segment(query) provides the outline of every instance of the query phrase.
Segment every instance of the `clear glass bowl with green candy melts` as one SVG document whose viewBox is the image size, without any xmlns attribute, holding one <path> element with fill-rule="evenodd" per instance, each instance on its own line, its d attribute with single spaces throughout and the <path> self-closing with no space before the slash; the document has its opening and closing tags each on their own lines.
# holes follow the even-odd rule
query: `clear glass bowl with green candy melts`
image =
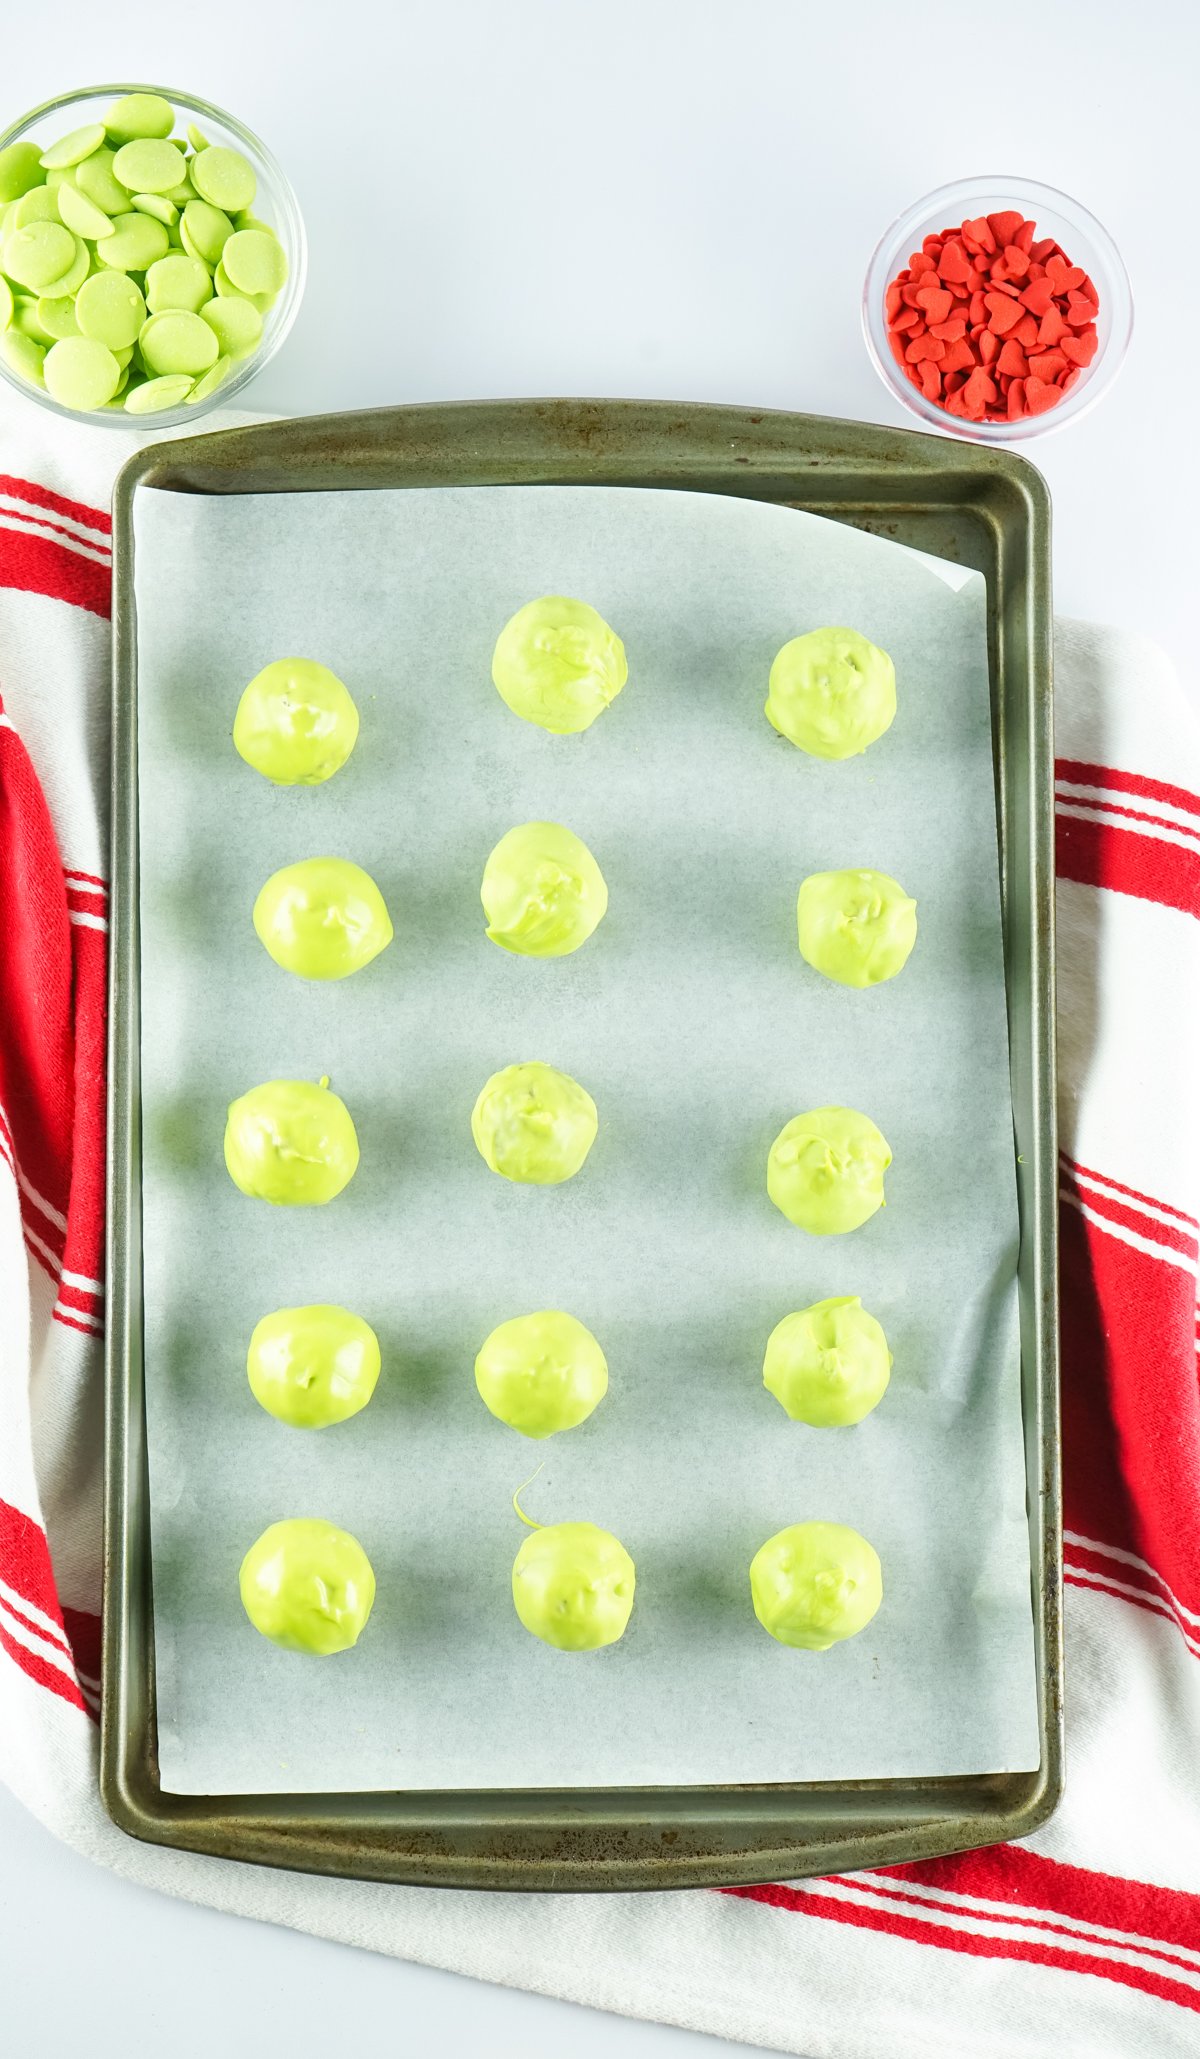
<svg viewBox="0 0 1200 2059">
<path fill-rule="evenodd" d="M 160 86 L 118 84 L 74 90 L 36 108 L 0 133 L 0 187 L 22 184 L 37 162 L 31 145 L 39 156 L 61 143 L 67 163 L 38 170 L 47 185 L 0 203 L 0 378 L 64 419 L 142 431 L 191 425 L 211 407 L 227 406 L 282 345 L 297 314 L 306 278 L 306 244 L 302 219 L 291 185 L 266 146 L 236 118 L 192 94 Z M 150 190 L 130 194 L 126 215 L 142 218 L 120 232 L 129 246 L 120 265 L 105 264 L 97 252 L 108 236 L 86 236 L 102 217 L 116 219 L 119 184 L 104 153 L 122 146 L 109 134 L 81 159 L 77 154 L 117 103 L 133 95 L 157 96 L 175 111 L 170 134 L 129 139 L 151 144 L 131 165 Z M 71 336 L 78 295 L 94 276 L 110 282 L 92 293 L 92 329 L 138 323 L 135 343 L 112 348 L 124 377 L 121 391 L 103 405 L 88 404 L 89 381 L 97 370 L 94 352 L 62 368 L 81 375 L 75 387 L 84 405 L 67 405 L 46 387 L 44 365 L 50 346 Z M 193 187 L 197 137 L 210 149 L 234 152 L 254 173 L 254 198 L 238 208 L 246 175 L 227 159 L 212 160 L 207 180 L 202 166 L 196 175 L 214 197 L 229 189 L 227 210 Z M 178 261 L 157 275 L 163 306 L 147 305 L 141 321 L 136 300 L 116 283 L 125 278 L 147 298 L 146 268 L 131 261 L 141 256 L 156 264 L 159 255 Z M 234 232 L 254 231 L 242 246 L 239 286 L 218 264 L 223 214 Z M 161 144 L 175 143 L 186 159 L 182 183 L 164 190 Z M 210 350 L 193 324 L 207 306 L 225 300 L 210 324 L 218 346 L 213 364 L 201 365 Z M 46 266 L 53 263 L 60 248 L 73 262 L 52 284 L 64 288 L 57 296 L 39 290 Z M 198 237 L 187 236 L 185 185 L 212 212 L 194 211 Z M 21 227 L 44 223 L 7 252 L 8 234 L 23 200 Z M 153 375 L 174 380 L 146 395 L 143 410 L 135 394 Z M 257 235 L 259 227 L 271 231 L 283 255 Z M 14 279 L 4 268 L 7 258 L 24 277 Z M 56 197 L 65 185 L 74 189 L 65 204 Z M 165 315 L 146 337 L 147 323 Z"/>
</svg>

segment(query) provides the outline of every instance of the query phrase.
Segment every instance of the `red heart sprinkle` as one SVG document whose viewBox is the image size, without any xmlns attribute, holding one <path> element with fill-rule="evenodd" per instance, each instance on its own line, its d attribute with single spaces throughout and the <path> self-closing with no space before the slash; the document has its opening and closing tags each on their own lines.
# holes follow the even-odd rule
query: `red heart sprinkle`
<svg viewBox="0 0 1200 2059">
<path fill-rule="evenodd" d="M 984 297 L 989 314 L 988 327 L 999 336 L 1004 336 L 1020 321 L 1020 308 L 1017 302 L 1001 293 L 989 291 Z"/>
<path fill-rule="evenodd" d="M 953 303 L 953 296 L 943 288 L 929 287 L 918 290 L 917 298 L 918 304 L 925 310 L 926 320 L 930 325 L 944 321 L 949 317 Z"/>
<path fill-rule="evenodd" d="M 1068 369 L 1068 362 L 1062 351 L 1054 349 L 1029 357 L 1029 371 L 1036 377 L 1051 383 L 1057 381 L 1058 377 Z"/>
<path fill-rule="evenodd" d="M 940 277 L 945 281 L 957 280 L 965 282 L 969 274 L 970 266 L 962 244 L 956 237 L 951 237 L 945 244 L 937 267 Z"/>
<path fill-rule="evenodd" d="M 1002 374 L 1024 378 L 1028 369 L 1025 353 L 1012 336 L 1003 342 L 997 361 L 997 369 Z"/>
<path fill-rule="evenodd" d="M 1046 383 L 1031 374 L 1024 383 L 1024 397 L 1026 410 L 1031 414 L 1040 414 L 1057 404 L 1061 397 L 1058 387 L 1052 383 Z"/>
<path fill-rule="evenodd" d="M 987 217 L 981 216 L 975 219 L 964 221 L 961 232 L 964 241 L 989 254 L 994 254 L 998 245 Z"/>
<path fill-rule="evenodd" d="M 1022 291 L 1020 297 L 1023 305 L 1034 315 L 1042 316 L 1050 306 L 1053 298 L 1053 286 L 1049 278 L 1045 276 L 1031 281 Z"/>
<path fill-rule="evenodd" d="M 988 215 L 987 220 L 999 247 L 1010 243 L 1023 225 L 1023 218 L 1019 212 L 1010 210 Z"/>
<path fill-rule="evenodd" d="M 1095 331 L 1091 329 L 1074 336 L 1069 335 L 1064 338 L 1061 345 L 1061 353 L 1078 368 L 1085 367 L 1091 363 L 1096 354 L 1098 341 Z"/>
</svg>

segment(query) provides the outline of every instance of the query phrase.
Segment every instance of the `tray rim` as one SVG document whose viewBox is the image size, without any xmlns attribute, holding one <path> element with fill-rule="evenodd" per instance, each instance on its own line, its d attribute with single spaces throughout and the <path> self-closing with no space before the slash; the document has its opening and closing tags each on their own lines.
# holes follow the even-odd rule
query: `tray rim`
<svg viewBox="0 0 1200 2059">
<path fill-rule="evenodd" d="M 1018 455 L 909 431 L 777 411 L 658 401 L 537 399 L 423 404 L 249 425 L 145 446 L 124 465 L 114 489 L 113 758 L 110 970 L 104 1604 L 100 1793 L 115 1824 L 144 1841 L 301 1870 L 418 1884 L 578 1892 L 750 1884 L 928 1857 L 1030 1834 L 1055 1808 L 1063 1783 L 1057 1293 L 1057 1142 L 1054 1088 L 1053 774 L 1049 495 L 1039 472 Z M 136 656 L 132 552 L 134 498 L 144 486 L 190 491 L 330 490 L 395 484 L 548 483 L 650 485 L 734 493 L 832 513 L 827 497 L 755 492 L 755 483 L 787 477 L 812 488 L 843 465 L 862 480 L 862 498 L 838 497 L 839 518 L 888 533 L 887 513 L 935 504 L 932 487 L 967 480 L 996 542 L 996 582 L 989 581 L 990 656 L 997 675 L 1007 652 L 1000 616 L 1013 606 L 1023 627 L 1030 775 L 1027 863 L 1030 881 L 1028 1057 L 1032 1123 L 1022 1181 L 1022 1352 L 1042 1763 L 1034 1774 L 839 1783 L 586 1790 L 508 1790 L 281 1796 L 175 1796 L 157 1782 L 140 1346 L 140 1235 L 134 1268 L 127 1208 L 137 1177 Z M 313 483 L 285 486 L 276 477 L 299 464 Z M 906 468 L 915 465 L 932 490 L 914 495 Z M 1015 524 L 1021 543 L 1004 552 L 1005 521 Z M 643 462 L 640 437 L 659 461 Z"/>
</svg>

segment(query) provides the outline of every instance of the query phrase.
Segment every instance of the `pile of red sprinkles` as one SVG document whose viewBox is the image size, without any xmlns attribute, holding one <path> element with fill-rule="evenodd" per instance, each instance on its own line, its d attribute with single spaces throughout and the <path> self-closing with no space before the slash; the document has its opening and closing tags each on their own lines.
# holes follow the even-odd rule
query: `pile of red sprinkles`
<svg viewBox="0 0 1200 2059">
<path fill-rule="evenodd" d="M 997 422 L 1044 414 L 1064 397 L 1096 355 L 1098 294 L 1089 276 L 1069 260 L 1052 236 L 1038 240 L 1035 223 L 1010 210 L 982 216 L 929 236 L 887 288 L 885 306 L 891 349 L 903 373 L 929 400 L 953 415 L 977 422 Z"/>
</svg>

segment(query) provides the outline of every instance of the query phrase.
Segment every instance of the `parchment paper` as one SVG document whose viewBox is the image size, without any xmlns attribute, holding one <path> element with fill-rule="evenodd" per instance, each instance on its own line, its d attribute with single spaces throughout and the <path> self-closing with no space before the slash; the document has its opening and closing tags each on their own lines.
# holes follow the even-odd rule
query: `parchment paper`
<svg viewBox="0 0 1200 2059">
<path fill-rule="evenodd" d="M 1028 1769 L 1038 1763 L 1015 1283 L 1017 1239 L 982 584 L 830 522 L 736 498 L 634 490 L 511 488 L 218 498 L 143 490 L 137 505 L 146 1344 L 160 1756 L 164 1787 L 183 1792 L 774 1781 Z M 237 1598 L 239 1559 L 268 1522 L 321 1514 L 358 1535 L 378 1572 L 376 1611 L 355 1652 L 322 1661 L 279 1652 L 249 1628 Z M 226 1103 L 260 1079 L 326 1073 L 357 1119 L 362 1167 L 345 1194 L 324 1210 L 273 1209 L 236 1193 L 221 1163 Z M 514 718 L 489 682 L 494 636 L 517 605 L 556 590 L 589 598 L 627 641 L 630 684 L 588 734 L 557 739 Z M 599 1654 L 560 1655 L 524 1632 L 510 1603 L 511 1562 L 524 1536 L 509 1497 L 544 1458 L 524 1503 L 540 1520 L 590 1519 L 616 1532 L 637 1561 L 637 1603 L 625 1639 Z M 895 656 L 901 709 L 889 736 L 856 762 L 821 764 L 777 738 L 761 714 L 770 660 L 788 636 L 828 622 L 854 624 Z M 373 1404 L 353 1422 L 314 1435 L 279 1426 L 250 1397 L 243 1356 L 255 1320 L 278 1305 L 328 1299 L 358 1309 L 380 1332 L 386 1366 Z M 820 1656 L 778 1647 L 753 1618 L 746 1571 L 756 1547 L 785 1523 L 817 1517 L 855 1524 L 881 1553 L 886 1600 L 863 1635 Z M 511 825 L 559 818 L 590 843 L 610 884 L 610 912 L 592 942 L 567 960 L 523 961 L 487 942 L 477 890 L 487 852 Z M 282 863 L 325 852 L 353 857 L 376 876 L 393 912 L 397 940 L 365 973 L 333 986 L 306 985 L 274 967 L 250 927 L 257 888 Z M 568 1308 L 597 1333 L 610 1361 L 610 1395 L 585 1426 L 535 1446 L 492 1419 L 474 1391 L 473 1355 L 496 1322 L 543 1306 Z M 791 1424 L 760 1383 L 766 1335 L 789 1309 L 856 1292 L 887 1329 L 896 1364 L 885 1402 L 862 1426 L 833 1432 Z M 275 655 L 319 656 L 347 680 L 362 712 L 361 740 L 346 769 L 321 789 L 274 790 L 237 759 L 229 734 L 242 684 Z M 893 1144 L 885 1210 L 852 1236 L 815 1240 L 789 1225 L 765 1196 L 767 1146 L 791 1114 L 829 1101 L 862 1107 Z M 471 1104 L 488 1073 L 533 1057 L 578 1076 L 598 1102 L 601 1133 L 582 1173 L 560 1189 L 515 1188 L 487 1171 L 469 1137 Z M 903 977 L 867 994 L 838 989 L 805 967 L 795 945 L 795 893 L 810 870 L 864 863 L 894 873 L 919 900 L 920 940 Z"/>
</svg>

